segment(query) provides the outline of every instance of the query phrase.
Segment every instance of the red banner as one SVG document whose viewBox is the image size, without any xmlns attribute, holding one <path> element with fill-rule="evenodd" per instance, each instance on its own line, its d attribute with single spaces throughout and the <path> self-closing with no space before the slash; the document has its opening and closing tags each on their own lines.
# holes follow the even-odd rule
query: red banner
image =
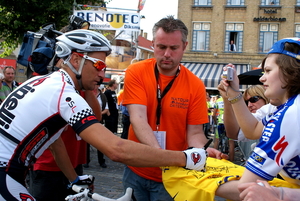
<svg viewBox="0 0 300 201">
<path fill-rule="evenodd" d="M 6 59 L 0 58 L 0 70 L 2 70 L 5 68 L 3 67 L 10 66 L 11 66 L 15 68 L 16 70 L 16 60 L 12 59 Z"/>
<path fill-rule="evenodd" d="M 143 8 L 146 0 L 139 0 L 138 8 L 138 12 L 140 12 Z"/>
</svg>

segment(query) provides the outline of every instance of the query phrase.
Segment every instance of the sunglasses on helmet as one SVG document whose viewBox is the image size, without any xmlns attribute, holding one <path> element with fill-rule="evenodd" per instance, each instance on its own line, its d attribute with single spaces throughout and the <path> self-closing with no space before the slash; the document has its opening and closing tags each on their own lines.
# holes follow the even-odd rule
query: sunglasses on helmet
<svg viewBox="0 0 300 201">
<path fill-rule="evenodd" d="M 105 62 L 100 59 L 95 59 L 97 58 L 90 57 L 81 53 L 75 52 L 73 52 L 80 56 L 84 58 L 85 59 L 89 60 L 93 62 L 93 66 L 99 71 L 105 70 L 103 71 L 105 71 L 107 66 L 106 66 Z"/>
<path fill-rule="evenodd" d="M 252 97 L 251 97 L 247 100 L 245 100 L 246 105 L 248 105 L 248 102 L 255 103 L 258 101 L 260 101 L 258 100 L 263 98 L 259 96 L 254 96 Z"/>
</svg>

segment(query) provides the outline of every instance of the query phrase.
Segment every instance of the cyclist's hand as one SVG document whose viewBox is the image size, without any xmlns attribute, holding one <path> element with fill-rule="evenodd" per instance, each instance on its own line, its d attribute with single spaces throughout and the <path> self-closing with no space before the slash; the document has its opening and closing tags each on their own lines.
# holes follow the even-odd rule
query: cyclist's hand
<svg viewBox="0 0 300 201">
<path fill-rule="evenodd" d="M 95 177 L 91 175 L 83 175 L 81 176 L 77 176 L 77 177 L 74 181 L 70 182 L 69 187 L 70 188 L 74 185 L 85 185 L 90 187 L 91 185 L 92 187 Z"/>
<path fill-rule="evenodd" d="M 183 151 L 185 153 L 186 157 L 186 164 L 185 168 L 188 169 L 190 169 L 200 171 L 205 169 L 207 154 L 207 153 L 204 149 L 200 148 L 188 148 L 187 150 Z"/>
</svg>

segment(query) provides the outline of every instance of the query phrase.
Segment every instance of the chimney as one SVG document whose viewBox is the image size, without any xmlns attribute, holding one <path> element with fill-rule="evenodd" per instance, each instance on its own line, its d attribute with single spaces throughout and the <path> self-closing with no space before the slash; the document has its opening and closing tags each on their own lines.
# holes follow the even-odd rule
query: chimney
<svg viewBox="0 0 300 201">
<path fill-rule="evenodd" d="M 145 32 L 143 36 L 146 40 L 147 38 L 147 32 Z"/>
<path fill-rule="evenodd" d="M 140 31 L 140 35 L 143 36 L 143 32 L 144 33 L 142 28 Z"/>
</svg>

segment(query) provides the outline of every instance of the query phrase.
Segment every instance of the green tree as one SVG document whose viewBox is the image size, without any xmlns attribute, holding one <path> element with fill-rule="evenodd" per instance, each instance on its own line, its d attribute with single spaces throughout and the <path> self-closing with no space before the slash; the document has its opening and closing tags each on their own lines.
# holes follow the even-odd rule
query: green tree
<svg viewBox="0 0 300 201">
<path fill-rule="evenodd" d="M 44 23 L 45 24 L 51 22 L 55 23 L 57 30 L 68 24 L 68 16 L 72 14 L 73 10 L 73 6 L 80 4 L 96 5 L 100 5 L 104 2 L 108 2 L 112 0 L 92 0 L 86 1 L 84 0 L 76 2 L 75 0 L 0 0 L 0 37 L 1 41 L 0 44 L 0 49 L 4 50 L 0 57 L 4 57 L 10 55 L 13 50 L 21 43 L 24 35 L 28 31 L 38 31 Z"/>
</svg>

